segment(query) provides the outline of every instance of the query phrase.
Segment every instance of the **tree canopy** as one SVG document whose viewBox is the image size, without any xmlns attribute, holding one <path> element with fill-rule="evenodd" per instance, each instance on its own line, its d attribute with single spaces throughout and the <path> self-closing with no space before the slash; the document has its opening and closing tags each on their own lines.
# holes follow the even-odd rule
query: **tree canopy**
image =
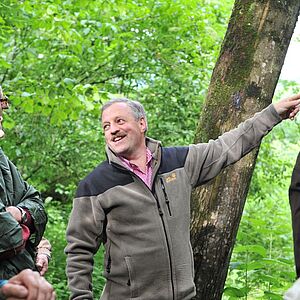
<svg viewBox="0 0 300 300">
<path fill-rule="evenodd" d="M 99 106 L 113 96 L 119 94 L 139 100 L 145 104 L 148 114 L 151 135 L 160 139 L 164 136 L 164 143 L 186 143 L 192 140 L 200 108 L 208 82 L 226 27 L 232 1 L 146 1 L 3 1 L 0 5 L 0 30 L 1 34 L 0 81 L 5 91 L 10 97 L 12 104 L 11 110 L 5 117 L 5 124 L 8 134 L 3 146 L 25 175 L 32 180 L 46 195 L 55 196 L 57 191 L 71 194 L 80 177 L 94 167 L 103 155 L 101 148 L 103 144 L 98 124 Z"/>
</svg>

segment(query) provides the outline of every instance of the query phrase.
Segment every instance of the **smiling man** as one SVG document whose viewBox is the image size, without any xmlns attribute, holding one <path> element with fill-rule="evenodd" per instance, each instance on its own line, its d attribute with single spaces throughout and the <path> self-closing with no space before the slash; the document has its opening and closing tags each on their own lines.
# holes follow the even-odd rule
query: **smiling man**
<svg viewBox="0 0 300 300">
<path fill-rule="evenodd" d="M 258 145 L 263 137 L 277 124 L 283 119 L 295 117 L 299 110 L 300 94 L 271 105 L 243 123 L 237 128 L 209 142 L 185 147 L 162 147 L 161 143 L 145 136 L 147 129 L 146 115 L 143 106 L 138 102 L 125 99 L 114 99 L 105 104 L 102 108 L 101 120 L 106 142 L 107 160 L 102 163 L 80 183 L 75 197 L 67 231 L 67 272 L 72 299 L 93 299 L 92 284 L 93 258 L 102 242 L 105 248 L 104 275 L 107 280 L 100 300 L 188 300 L 195 296 L 193 257 L 189 236 L 190 212 L 190 198 L 192 189 L 212 179 L 225 167 L 237 161 Z"/>
<path fill-rule="evenodd" d="M 131 106 L 124 102 L 118 102 L 113 105 L 109 105 L 106 109 L 104 105 L 102 116 L 102 125 L 104 132 L 106 143 L 113 152 L 119 156 L 125 158 L 132 163 L 138 162 L 141 169 L 145 169 L 145 151 L 146 147 L 145 134 L 147 126 L 144 112 L 136 110 L 135 116 L 133 113 L 135 106 Z"/>
</svg>

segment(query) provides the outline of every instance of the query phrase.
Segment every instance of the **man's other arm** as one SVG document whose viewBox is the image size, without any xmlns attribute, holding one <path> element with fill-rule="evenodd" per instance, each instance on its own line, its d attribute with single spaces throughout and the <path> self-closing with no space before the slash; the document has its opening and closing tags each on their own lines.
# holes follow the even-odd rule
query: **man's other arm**
<svg viewBox="0 0 300 300">
<path fill-rule="evenodd" d="M 66 271 L 68 279 L 68 283 L 71 294 L 70 299 L 78 299 L 93 300 L 92 281 L 92 276 L 94 260 L 94 256 L 99 248 L 102 241 L 103 226 L 105 217 L 104 213 L 101 207 L 97 196 L 89 196 L 89 189 L 87 185 L 81 182 L 77 191 L 77 195 L 74 200 L 72 209 L 66 233 L 67 245 L 65 252 L 67 256 L 67 264 Z M 88 196 L 81 196 L 85 194 Z"/>
</svg>

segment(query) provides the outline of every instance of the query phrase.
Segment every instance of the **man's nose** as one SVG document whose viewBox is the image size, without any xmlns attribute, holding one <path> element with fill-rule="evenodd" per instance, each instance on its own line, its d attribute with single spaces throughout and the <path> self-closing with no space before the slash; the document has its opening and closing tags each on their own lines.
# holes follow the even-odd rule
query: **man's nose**
<svg viewBox="0 0 300 300">
<path fill-rule="evenodd" d="M 114 134 L 118 132 L 119 130 L 119 128 L 117 124 L 112 123 L 110 126 L 110 130 L 111 134 Z"/>
</svg>

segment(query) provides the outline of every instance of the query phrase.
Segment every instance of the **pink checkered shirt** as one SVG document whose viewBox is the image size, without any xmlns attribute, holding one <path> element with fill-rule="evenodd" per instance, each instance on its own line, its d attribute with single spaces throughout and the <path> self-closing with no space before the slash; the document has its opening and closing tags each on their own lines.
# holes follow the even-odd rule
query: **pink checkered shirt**
<svg viewBox="0 0 300 300">
<path fill-rule="evenodd" d="M 151 183 L 152 171 L 151 161 L 153 157 L 151 152 L 149 148 L 146 148 L 146 172 L 143 172 L 139 167 L 134 164 L 130 163 L 128 160 L 123 157 L 120 157 L 125 167 L 131 171 L 135 174 L 151 189 Z"/>
</svg>

